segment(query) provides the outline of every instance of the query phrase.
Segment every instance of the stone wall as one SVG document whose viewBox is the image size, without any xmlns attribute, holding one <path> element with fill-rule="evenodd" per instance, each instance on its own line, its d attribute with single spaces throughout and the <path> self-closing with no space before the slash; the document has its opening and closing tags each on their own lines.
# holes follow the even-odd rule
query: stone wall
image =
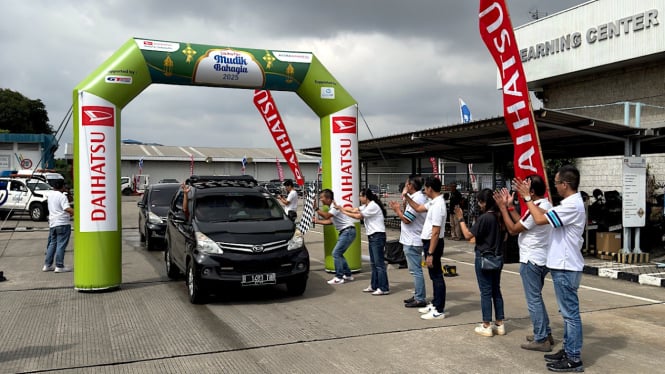
<svg viewBox="0 0 665 374">
<path fill-rule="evenodd" d="M 624 106 L 623 102 L 642 103 L 639 127 L 643 128 L 656 127 L 661 127 L 665 121 L 665 90 L 663 86 L 663 78 L 665 74 L 665 66 L 661 61 L 627 67 L 621 67 L 610 70 L 600 69 L 587 75 L 560 80 L 544 86 L 542 94 L 544 107 L 556 110 L 563 110 L 570 113 L 608 121 L 624 125 Z M 635 105 L 630 106 L 629 126 L 636 126 Z"/>
</svg>

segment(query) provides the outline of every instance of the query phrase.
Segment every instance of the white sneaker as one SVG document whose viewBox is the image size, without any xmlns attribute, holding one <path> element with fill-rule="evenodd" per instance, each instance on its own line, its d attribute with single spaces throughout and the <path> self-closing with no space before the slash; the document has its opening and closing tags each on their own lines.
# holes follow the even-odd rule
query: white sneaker
<svg viewBox="0 0 665 374">
<path fill-rule="evenodd" d="M 482 323 L 474 329 L 475 333 L 480 335 L 488 337 L 492 337 L 493 335 L 493 330 L 491 325 L 487 327 L 484 327 Z"/>
<path fill-rule="evenodd" d="M 496 335 L 506 335 L 505 324 L 499 325 L 493 324 L 492 327 L 493 333 Z"/>
<path fill-rule="evenodd" d="M 376 289 L 372 294 L 372 295 L 377 296 L 383 295 L 387 295 L 391 292 L 389 291 L 384 291 L 380 289 Z"/>
<path fill-rule="evenodd" d="M 71 272 L 72 270 L 72 268 L 64 266 L 62 267 L 56 267 L 54 270 L 55 273 L 60 273 Z"/>
<path fill-rule="evenodd" d="M 418 309 L 418 312 L 422 314 L 428 313 L 433 310 L 435 309 L 432 303 L 430 303 L 426 306 Z"/>
<path fill-rule="evenodd" d="M 53 265 L 49 266 L 44 265 L 42 269 L 43 273 L 44 272 L 54 271 L 55 267 Z"/>
<path fill-rule="evenodd" d="M 370 286 L 369 286 L 361 291 L 365 292 L 372 293 L 376 290 L 374 289 Z"/>
<path fill-rule="evenodd" d="M 350 275 L 351 276 L 343 275 L 343 280 L 347 282 L 353 281 L 354 279 L 354 277 Z"/>
<path fill-rule="evenodd" d="M 421 315 L 420 318 L 426 320 L 443 319 L 445 318 L 445 314 L 444 313 L 440 313 L 435 309 L 433 309 L 429 312 Z"/>
<path fill-rule="evenodd" d="M 335 277 L 334 278 L 328 281 L 327 282 L 327 283 L 332 285 L 343 284 L 345 282 L 344 279 L 339 278 Z"/>
</svg>

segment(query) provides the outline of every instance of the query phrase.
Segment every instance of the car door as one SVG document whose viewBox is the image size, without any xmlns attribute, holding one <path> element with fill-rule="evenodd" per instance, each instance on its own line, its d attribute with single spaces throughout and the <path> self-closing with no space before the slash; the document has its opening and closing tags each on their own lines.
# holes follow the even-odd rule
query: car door
<svg viewBox="0 0 665 374">
<path fill-rule="evenodd" d="M 28 209 L 27 204 L 30 198 L 31 193 L 28 188 L 23 181 L 17 180 L 11 180 L 10 182 L 9 195 L 7 203 L 8 207 L 16 211 L 20 211 Z"/>
<path fill-rule="evenodd" d="M 182 219 L 185 215 L 182 207 L 183 197 L 183 191 L 179 190 L 173 198 L 169 211 L 167 221 L 167 231 L 166 233 L 172 260 L 181 270 L 185 271 L 187 242 L 190 241 L 189 237 L 193 235 L 192 232 L 191 218 Z"/>
<path fill-rule="evenodd" d="M 144 235 L 146 234 L 145 230 L 147 218 L 148 210 L 148 205 L 151 197 L 149 197 L 151 189 L 148 189 L 143 195 L 141 200 L 137 204 L 139 210 L 138 225 L 140 234 Z"/>
</svg>

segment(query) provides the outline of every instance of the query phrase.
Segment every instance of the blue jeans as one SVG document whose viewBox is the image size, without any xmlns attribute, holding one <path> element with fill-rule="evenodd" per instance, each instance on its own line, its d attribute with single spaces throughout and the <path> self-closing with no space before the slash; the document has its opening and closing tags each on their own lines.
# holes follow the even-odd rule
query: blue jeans
<svg viewBox="0 0 665 374">
<path fill-rule="evenodd" d="M 368 235 L 370 260 L 371 276 L 371 281 L 370 285 L 372 289 L 380 289 L 383 291 L 389 291 L 389 286 L 384 256 L 384 249 L 386 241 L 386 232 L 377 232 L 371 235 Z"/>
<path fill-rule="evenodd" d="M 547 311 L 542 296 L 542 290 L 545 278 L 549 270 L 546 266 L 539 266 L 529 261 L 520 265 L 520 273 L 523 285 L 525 296 L 527 306 L 533 326 L 534 340 L 538 342 L 544 341 L 551 332 Z"/>
<path fill-rule="evenodd" d="M 433 298 L 432 303 L 433 305 L 439 313 L 444 313 L 446 297 L 446 287 L 443 275 L 441 260 L 444 249 L 444 242 L 441 237 L 438 242 L 434 252 L 432 255 L 432 267 L 428 267 L 429 276 L 432 281 L 433 289 Z M 429 253 L 430 240 L 423 240 L 424 253 L 426 257 L 430 256 Z"/>
<path fill-rule="evenodd" d="M 504 305 L 500 287 L 500 281 L 502 268 L 497 270 L 486 271 L 481 269 L 481 256 L 476 252 L 475 261 L 475 270 L 478 284 L 481 296 L 481 309 L 483 322 L 492 322 L 492 306 L 494 306 L 495 320 L 499 321 L 504 319 Z"/>
<path fill-rule="evenodd" d="M 426 301 L 426 291 L 422 267 L 422 262 L 423 246 L 417 246 L 403 245 L 403 250 L 406 258 L 409 271 L 413 274 L 414 280 L 415 293 L 414 298 L 417 301 Z"/>
<path fill-rule="evenodd" d="M 44 264 L 46 266 L 52 266 L 55 257 L 55 267 L 64 267 L 64 260 L 65 250 L 69 242 L 71 231 L 71 225 L 61 225 L 49 228 L 49 235 L 47 249 Z"/>
<path fill-rule="evenodd" d="M 352 274 L 344 255 L 347 250 L 355 239 L 356 235 L 356 230 L 354 226 L 341 230 L 336 244 L 332 251 L 332 255 L 333 257 L 336 277 L 341 279 L 344 275 L 351 276 Z"/>
<path fill-rule="evenodd" d="M 571 271 L 551 269 L 551 274 L 557 301 L 559 309 L 564 321 L 563 348 L 569 358 L 578 361 L 581 357 L 581 352 L 583 341 L 583 334 L 582 323 L 579 308 L 578 290 L 582 276 L 582 271 Z"/>
</svg>

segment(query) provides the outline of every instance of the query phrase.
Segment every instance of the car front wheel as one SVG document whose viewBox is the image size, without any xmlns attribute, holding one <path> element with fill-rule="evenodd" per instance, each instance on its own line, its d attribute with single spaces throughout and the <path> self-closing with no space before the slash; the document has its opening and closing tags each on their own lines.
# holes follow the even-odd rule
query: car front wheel
<svg viewBox="0 0 665 374">
<path fill-rule="evenodd" d="M 190 302 L 194 304 L 200 304 L 204 303 L 207 295 L 205 293 L 205 288 L 203 285 L 201 280 L 196 273 L 193 260 L 189 260 L 187 267 L 187 274 L 186 281 Z"/>
<path fill-rule="evenodd" d="M 46 215 L 44 207 L 41 203 L 33 203 L 30 207 L 30 215 L 32 220 L 35 221 L 41 221 L 45 219 Z"/>
<path fill-rule="evenodd" d="M 172 279 L 173 280 L 177 279 L 180 275 L 180 271 L 174 263 L 171 257 L 171 252 L 167 245 L 167 247 L 165 251 L 165 263 L 166 271 L 168 278 Z"/>
<path fill-rule="evenodd" d="M 145 245 L 147 250 L 150 251 L 154 249 L 155 243 L 154 244 L 155 240 L 152 237 L 152 235 L 149 229 L 146 226 L 145 231 Z"/>
</svg>

